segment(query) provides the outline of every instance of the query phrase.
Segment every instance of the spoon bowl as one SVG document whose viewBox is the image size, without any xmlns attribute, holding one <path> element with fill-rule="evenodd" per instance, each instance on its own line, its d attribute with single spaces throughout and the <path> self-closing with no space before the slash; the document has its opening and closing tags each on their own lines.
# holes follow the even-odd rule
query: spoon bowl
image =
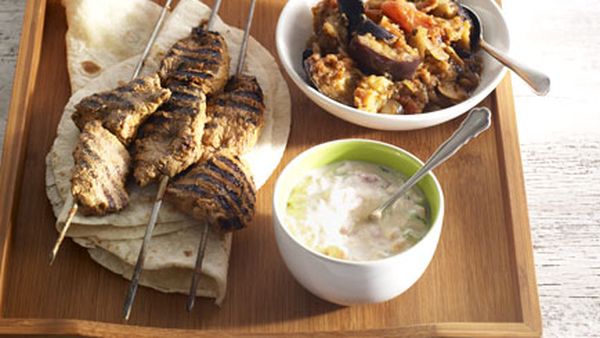
<svg viewBox="0 0 600 338">
<path fill-rule="evenodd" d="M 476 13 L 476 12 L 469 7 L 463 4 L 460 4 L 461 11 L 461 15 L 469 21 L 472 25 L 470 35 L 470 47 L 471 51 L 475 52 L 480 49 L 480 41 L 485 39 L 483 37 L 482 22 L 480 18 Z"/>
<path fill-rule="evenodd" d="M 482 49 L 501 63 L 513 71 L 529 85 L 537 95 L 544 96 L 549 92 L 551 83 L 550 79 L 547 75 L 524 64 L 512 58 L 498 49 L 487 43 L 483 36 L 483 28 L 482 21 L 476 11 L 463 4 L 459 4 L 465 18 L 471 22 L 472 26 L 470 34 L 470 47 L 473 52 Z"/>
<path fill-rule="evenodd" d="M 457 130 L 434 152 L 421 169 L 420 169 L 405 182 L 394 195 L 369 214 L 369 219 L 376 221 L 381 220 L 385 211 L 391 206 L 432 170 L 447 160 L 455 154 L 465 145 L 470 141 L 489 128 L 491 124 L 491 110 L 485 108 L 476 108 L 472 109 Z"/>
</svg>

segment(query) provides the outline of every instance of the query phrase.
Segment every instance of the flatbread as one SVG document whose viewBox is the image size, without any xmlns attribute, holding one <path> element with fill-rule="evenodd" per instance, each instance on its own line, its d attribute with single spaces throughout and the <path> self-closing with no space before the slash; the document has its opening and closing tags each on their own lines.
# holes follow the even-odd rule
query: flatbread
<svg viewBox="0 0 600 338">
<path fill-rule="evenodd" d="M 62 3 L 66 10 L 68 26 L 66 37 L 66 48 L 69 59 L 68 66 L 70 77 L 72 92 L 76 92 L 88 82 L 98 76 L 109 67 L 140 53 L 144 48 L 153 29 L 153 24 L 160 14 L 161 8 L 158 4 L 148 0 L 63 0 Z"/>
<path fill-rule="evenodd" d="M 201 226 L 194 226 L 181 231 L 159 236 L 154 236 L 148 247 L 148 251 L 140 284 L 165 292 L 188 293 L 201 234 Z M 218 305 L 222 302 L 226 294 L 228 262 L 231 246 L 232 234 L 218 235 L 211 231 L 209 237 L 197 293 L 198 296 L 213 297 Z M 137 238 L 134 240 L 102 241 L 93 242 L 94 246 L 88 250 L 90 257 L 106 268 L 130 280 L 142 240 Z M 79 244 L 89 248 L 90 241 L 81 243 L 79 238 L 74 240 Z"/>
<path fill-rule="evenodd" d="M 72 224 L 68 232 L 68 236 L 77 238 L 82 237 L 88 237 L 94 240 L 109 240 L 130 239 L 143 238 L 147 226 L 118 227 L 111 225 L 98 225 Z M 64 203 L 58 192 L 54 179 L 53 170 L 46 170 L 46 192 L 48 197 L 51 202 L 54 214 L 60 214 Z M 168 222 L 158 223 L 154 230 L 153 235 L 160 235 L 178 231 L 195 225 L 195 220 L 189 219 L 180 222 Z M 52 168 L 52 164 L 48 155 L 46 159 L 46 164 L 48 168 Z M 62 228 L 62 224 L 57 221 L 57 232 Z"/>
<path fill-rule="evenodd" d="M 288 87 L 282 75 L 278 70 L 277 63 L 269 52 L 251 37 L 246 58 L 246 69 L 257 78 L 265 95 L 265 125 L 257 143 L 250 152 L 241 157 L 246 161 L 258 189 L 266 182 L 281 160 L 287 143 L 291 121 L 291 104 Z M 70 178 L 74 163 L 71 155 L 78 139 L 79 131 L 70 117 L 76 104 L 84 97 L 99 91 L 112 89 L 121 82 L 128 81 L 138 59 L 138 55 L 108 69 L 73 95 L 68 102 L 58 127 L 57 136 L 49 155 L 57 188 L 62 201 L 66 201 L 70 195 Z M 192 28 L 209 15 L 211 9 L 197 0 L 182 0 L 167 20 L 157 40 L 157 44 L 142 73 L 148 74 L 156 70 L 162 56 L 174 42 L 187 35 Z M 142 188 L 130 183 L 127 188 L 130 192 L 130 206 L 118 213 L 99 217 L 87 217 L 75 216 L 74 224 L 90 225 L 141 226 L 146 224 L 151 212 L 151 208 L 156 190 L 156 185 Z M 232 60 L 232 75 L 237 63 L 239 48 L 243 35 L 243 31 L 226 25 L 218 18 L 214 27 L 226 37 Z M 158 223 L 185 221 L 186 217 L 165 202 L 159 215 Z"/>
<path fill-rule="evenodd" d="M 69 207 L 70 189 L 70 178 L 73 165 L 72 153 L 80 133 L 70 118 L 76 103 L 86 96 L 99 91 L 112 89 L 122 82 L 128 81 L 145 43 L 134 47 L 128 46 L 135 55 L 110 67 L 111 60 L 122 58 L 124 54 L 117 49 L 94 50 L 101 54 L 98 58 L 106 61 L 106 66 L 95 76 L 73 70 L 93 52 L 79 53 L 68 48 L 68 62 L 74 93 L 66 107 L 59 125 L 56 140 L 47 158 L 46 189 L 55 214 L 59 219 L 63 219 Z M 130 183 L 130 206 L 119 213 L 102 217 L 76 217 L 68 235 L 74 237 L 75 242 L 87 248 L 92 259 L 108 269 L 127 278 L 131 277 L 132 267 L 135 263 L 154 197 L 156 185 L 142 189 Z M 257 188 L 261 187 L 268 179 L 280 161 L 286 146 L 291 122 L 291 104 L 288 87 L 272 55 L 252 37 L 249 42 L 245 69 L 257 78 L 265 95 L 265 126 L 257 143 L 250 153 L 243 156 L 253 175 Z M 202 225 L 177 211 L 165 202 L 159 216 L 140 284 L 162 291 L 187 293 L 191 279 Z M 192 28 L 208 17 L 210 9 L 197 0 L 182 0 L 176 8 L 167 18 L 142 74 L 148 74 L 157 70 L 161 58 L 174 42 L 188 35 Z M 211 232 L 208 245 L 198 292 L 199 296 L 214 297 L 219 304 L 225 295 L 229 255 L 231 246 L 231 234 L 221 236 Z M 227 41 L 232 61 L 232 74 L 237 64 L 239 47 L 243 34 L 241 30 L 227 26 L 218 18 L 214 29 L 222 33 Z M 94 16 L 98 14 L 82 11 L 78 13 L 81 25 L 87 25 L 86 16 Z M 129 24 L 111 19 L 111 24 L 117 26 Z M 71 0 L 75 2 L 87 3 L 93 0 Z M 151 28 L 155 20 L 146 18 Z M 78 29 L 83 30 L 97 28 L 92 26 Z"/>
</svg>

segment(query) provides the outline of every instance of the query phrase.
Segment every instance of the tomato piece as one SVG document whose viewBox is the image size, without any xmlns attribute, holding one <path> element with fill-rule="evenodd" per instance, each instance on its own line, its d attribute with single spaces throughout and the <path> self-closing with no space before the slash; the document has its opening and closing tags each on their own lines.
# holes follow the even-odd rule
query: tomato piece
<svg viewBox="0 0 600 338">
<path fill-rule="evenodd" d="M 365 9 L 365 14 L 367 17 L 375 22 L 379 22 L 381 20 L 382 14 L 381 10 L 380 9 L 366 8 Z"/>
<path fill-rule="evenodd" d="M 432 17 L 418 10 L 413 3 L 408 2 L 405 0 L 391 0 L 383 3 L 381 7 L 383 14 L 399 25 L 405 32 L 409 33 L 413 31 L 418 27 L 430 28 L 434 26 L 435 22 Z"/>
</svg>

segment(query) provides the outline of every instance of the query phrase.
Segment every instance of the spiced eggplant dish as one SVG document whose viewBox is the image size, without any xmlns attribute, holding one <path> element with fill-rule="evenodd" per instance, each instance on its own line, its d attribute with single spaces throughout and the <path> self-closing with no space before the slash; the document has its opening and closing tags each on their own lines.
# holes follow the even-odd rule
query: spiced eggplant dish
<svg viewBox="0 0 600 338">
<path fill-rule="evenodd" d="M 339 102 L 367 112 L 387 114 L 420 114 L 445 108 L 466 100 L 479 84 L 482 70 L 482 63 L 479 57 L 471 51 L 471 23 L 453 0 L 424 0 L 418 1 L 396 0 L 322 0 L 313 9 L 313 32 L 303 56 L 304 68 L 310 83 L 325 95 Z"/>
</svg>

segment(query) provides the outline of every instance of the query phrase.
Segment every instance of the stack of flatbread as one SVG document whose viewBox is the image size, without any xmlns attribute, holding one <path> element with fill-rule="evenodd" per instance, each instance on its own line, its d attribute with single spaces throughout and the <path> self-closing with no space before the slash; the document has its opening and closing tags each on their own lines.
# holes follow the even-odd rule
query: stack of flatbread
<svg viewBox="0 0 600 338">
<path fill-rule="evenodd" d="M 66 36 L 69 73 L 73 94 L 66 106 L 58 127 L 57 136 L 47 159 L 46 190 L 56 216 L 62 223 L 71 204 L 70 181 L 73 164 L 72 153 L 78 139 L 79 131 L 71 119 L 75 104 L 85 97 L 99 91 L 109 90 L 129 80 L 150 35 L 161 8 L 150 0 L 62 0 L 66 9 L 69 28 Z M 130 193 L 130 205 L 121 212 L 100 217 L 76 216 L 67 236 L 88 250 L 91 258 L 106 268 L 129 279 L 136 261 L 156 191 L 156 186 L 141 188 L 132 183 L 127 186 Z M 188 292 L 203 224 L 184 215 L 166 202 L 162 207 L 149 249 L 140 283 L 164 292 Z M 255 147 L 243 157 L 252 172 L 257 188 L 261 187 L 273 172 L 283 155 L 290 129 L 291 105 L 288 88 L 271 54 L 255 40 L 251 38 L 246 61 L 246 73 L 256 76 L 265 94 L 266 120 L 265 127 Z M 162 57 L 174 42 L 188 35 L 192 27 L 196 26 L 208 17 L 211 9 L 197 0 L 182 0 L 167 18 L 142 72 L 146 74 L 156 71 Z M 210 233 L 202 274 L 197 292 L 198 296 L 213 297 L 219 304 L 225 296 L 231 240 L 231 234 Z M 226 25 L 219 18 L 213 28 L 225 36 L 232 60 L 232 73 L 235 68 L 243 31 Z"/>
</svg>

